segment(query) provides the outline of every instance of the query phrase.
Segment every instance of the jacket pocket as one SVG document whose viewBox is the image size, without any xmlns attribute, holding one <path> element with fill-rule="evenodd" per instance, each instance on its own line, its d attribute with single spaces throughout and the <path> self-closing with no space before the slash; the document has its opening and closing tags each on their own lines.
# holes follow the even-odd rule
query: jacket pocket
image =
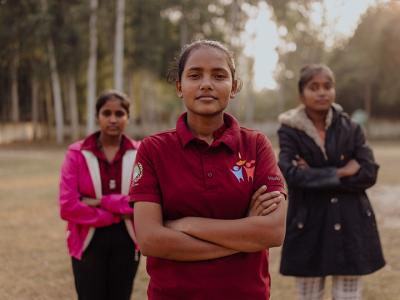
<svg viewBox="0 0 400 300">
<path fill-rule="evenodd" d="M 362 194 L 360 197 L 360 201 L 363 215 L 364 215 L 370 218 L 374 219 L 374 213 L 372 207 L 368 198 L 365 194 Z"/>
<path fill-rule="evenodd" d="M 301 231 L 303 230 L 306 224 L 307 217 L 308 213 L 307 208 L 304 206 L 299 206 L 295 215 L 291 223 L 290 222 L 290 227 L 292 230 Z"/>
</svg>

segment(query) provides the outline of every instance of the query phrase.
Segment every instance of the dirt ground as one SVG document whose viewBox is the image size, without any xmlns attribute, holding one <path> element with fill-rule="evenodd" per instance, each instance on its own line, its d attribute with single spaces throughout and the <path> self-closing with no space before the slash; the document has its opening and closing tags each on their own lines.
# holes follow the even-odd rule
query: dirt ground
<svg viewBox="0 0 400 300">
<path fill-rule="evenodd" d="M 64 153 L 64 148 L 40 145 L 16 145 L 0 147 L 0 299 L 7 300 L 53 300 L 76 299 L 69 256 L 65 244 L 65 223 L 59 218 L 57 196 L 59 169 Z M 400 142 L 395 143 L 374 143 L 373 145 L 377 159 L 381 166 L 378 184 L 368 192 L 376 213 L 387 264 L 383 269 L 365 278 L 364 289 L 364 299 L 394 300 L 399 299 L 400 291 L 400 204 L 400 181 L 399 177 L 400 163 Z M 278 270 L 280 248 L 271 249 L 270 260 L 270 270 L 272 278 L 272 299 L 295 299 L 295 292 L 292 278 L 279 275 Z M 147 277 L 144 266 L 145 261 L 143 258 L 135 284 L 132 299 L 146 299 Z M 329 299 L 328 290 L 324 296 Z"/>
</svg>

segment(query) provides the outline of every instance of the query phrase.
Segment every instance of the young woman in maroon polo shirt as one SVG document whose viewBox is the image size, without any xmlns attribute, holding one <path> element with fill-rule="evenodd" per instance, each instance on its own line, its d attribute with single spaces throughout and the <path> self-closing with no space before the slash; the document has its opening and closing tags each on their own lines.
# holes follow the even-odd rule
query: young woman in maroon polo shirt
<svg viewBox="0 0 400 300">
<path fill-rule="evenodd" d="M 147 256 L 147 270 L 150 276 L 148 295 L 150 300 L 203 299 L 241 299 L 264 300 L 269 298 L 268 248 L 281 245 L 284 236 L 285 218 L 284 184 L 270 143 L 263 134 L 249 129 L 241 128 L 235 118 L 223 111 L 241 88 L 235 76 L 235 67 L 232 55 L 220 42 L 202 40 L 188 45 L 182 50 L 175 73 L 176 86 L 178 95 L 183 101 L 187 111 L 178 119 L 176 129 L 151 136 L 143 141 L 137 155 L 131 192 L 135 203 L 135 228 L 142 253 Z"/>
<path fill-rule="evenodd" d="M 96 114 L 100 131 L 88 136 L 83 140 L 72 144 L 68 149 L 61 172 L 60 193 L 60 213 L 62 218 L 68 222 L 67 233 L 67 241 L 69 252 L 72 258 L 72 265 L 78 299 L 83 300 L 129 300 L 131 295 L 132 287 L 139 261 L 135 240 L 132 217 L 133 211 L 129 204 L 129 195 L 130 178 L 133 171 L 133 161 L 139 143 L 130 139 L 123 134 L 129 115 L 129 102 L 124 94 L 114 90 L 109 90 L 99 96 L 96 105 Z"/>
</svg>

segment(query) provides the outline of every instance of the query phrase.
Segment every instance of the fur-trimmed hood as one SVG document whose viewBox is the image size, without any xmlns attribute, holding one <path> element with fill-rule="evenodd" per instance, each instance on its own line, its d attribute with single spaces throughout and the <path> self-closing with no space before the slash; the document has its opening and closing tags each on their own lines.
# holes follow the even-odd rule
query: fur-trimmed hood
<svg viewBox="0 0 400 300">
<path fill-rule="evenodd" d="M 317 144 L 323 153 L 326 159 L 327 156 L 325 148 L 324 143 L 319 135 L 317 130 L 313 123 L 307 116 L 305 110 L 305 106 L 302 104 L 297 107 L 293 109 L 287 111 L 279 115 L 278 120 L 281 124 L 293 128 L 300 130 L 304 132 Z M 343 111 L 342 107 L 336 103 L 332 103 L 332 109 L 328 113 L 326 119 L 326 124 L 325 128 L 328 129 L 332 122 L 333 116 L 333 110 L 339 113 Z"/>
</svg>

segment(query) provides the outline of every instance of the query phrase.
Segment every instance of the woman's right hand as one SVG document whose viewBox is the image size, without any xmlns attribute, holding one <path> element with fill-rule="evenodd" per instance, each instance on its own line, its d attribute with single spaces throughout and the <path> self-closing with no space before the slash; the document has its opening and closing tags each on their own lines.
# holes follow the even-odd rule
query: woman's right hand
<svg viewBox="0 0 400 300">
<path fill-rule="evenodd" d="M 248 216 L 264 216 L 269 214 L 276 210 L 280 202 L 284 200 L 284 196 L 280 191 L 267 192 L 267 186 L 263 185 L 253 194 L 248 213 Z"/>
<path fill-rule="evenodd" d="M 100 199 L 89 198 L 87 197 L 82 197 L 81 201 L 89 206 L 94 207 L 98 207 L 100 205 L 101 201 Z"/>
<path fill-rule="evenodd" d="M 352 159 L 343 167 L 337 169 L 337 175 L 339 178 L 344 177 L 352 176 L 356 174 L 359 170 L 360 168 L 360 164 L 354 159 Z"/>
</svg>

